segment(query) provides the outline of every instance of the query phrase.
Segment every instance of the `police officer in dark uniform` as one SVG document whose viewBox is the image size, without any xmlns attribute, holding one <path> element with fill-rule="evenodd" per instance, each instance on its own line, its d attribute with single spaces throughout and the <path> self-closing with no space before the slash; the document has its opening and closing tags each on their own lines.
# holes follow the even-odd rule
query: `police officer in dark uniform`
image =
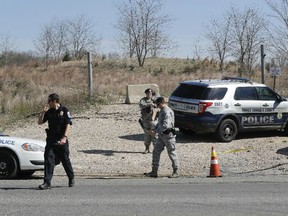
<svg viewBox="0 0 288 216">
<path fill-rule="evenodd" d="M 49 95 L 47 104 L 48 103 L 49 107 L 45 106 L 38 119 L 38 124 L 42 124 L 48 121 L 48 129 L 46 129 L 47 136 L 45 149 L 44 156 L 45 163 L 44 164 L 44 183 L 38 186 L 40 190 L 51 189 L 51 182 L 55 165 L 55 161 L 61 161 L 65 171 L 69 179 L 68 186 L 73 187 L 75 182 L 74 179 L 74 174 L 71 162 L 69 156 L 69 147 L 68 136 L 72 123 L 69 111 L 66 107 L 60 104 L 60 100 L 57 94 L 54 93 Z"/>
</svg>

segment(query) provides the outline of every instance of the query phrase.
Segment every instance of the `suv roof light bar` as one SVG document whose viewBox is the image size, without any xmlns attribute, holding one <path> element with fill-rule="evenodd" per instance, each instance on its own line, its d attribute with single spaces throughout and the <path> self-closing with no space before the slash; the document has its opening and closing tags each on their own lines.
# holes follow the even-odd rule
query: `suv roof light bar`
<svg viewBox="0 0 288 216">
<path fill-rule="evenodd" d="M 251 82 L 250 79 L 237 77 L 232 77 L 224 76 L 220 79 L 223 80 L 227 80 L 239 82 L 243 82 L 248 83 L 246 82 Z"/>
</svg>

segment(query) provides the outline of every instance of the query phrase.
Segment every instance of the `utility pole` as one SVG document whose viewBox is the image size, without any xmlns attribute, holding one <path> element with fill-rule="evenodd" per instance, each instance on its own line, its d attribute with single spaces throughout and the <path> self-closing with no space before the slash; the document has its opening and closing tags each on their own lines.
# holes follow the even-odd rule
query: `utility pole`
<svg viewBox="0 0 288 216">
<path fill-rule="evenodd" d="M 265 46 L 261 45 L 261 75 L 262 83 L 265 84 L 265 70 L 264 59 L 266 55 L 265 53 L 264 55 L 264 47 Z"/>
<path fill-rule="evenodd" d="M 93 87 L 92 72 L 92 66 L 91 53 L 89 52 L 87 52 L 88 58 L 88 86 L 89 98 L 90 100 L 93 94 Z"/>
</svg>

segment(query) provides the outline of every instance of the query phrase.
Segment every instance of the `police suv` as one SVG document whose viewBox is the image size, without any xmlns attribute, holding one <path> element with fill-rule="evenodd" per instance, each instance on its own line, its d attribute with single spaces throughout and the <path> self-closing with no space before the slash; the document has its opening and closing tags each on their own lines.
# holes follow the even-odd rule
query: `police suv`
<svg viewBox="0 0 288 216">
<path fill-rule="evenodd" d="M 185 134 L 189 134 L 197 132 L 211 132 L 215 133 L 220 141 L 225 142 L 229 142 L 234 139 L 239 131 L 266 130 L 284 130 L 287 134 L 288 130 L 287 120 L 288 122 L 288 101 L 265 85 L 259 83 L 253 82 L 248 79 L 243 78 L 223 77 L 222 79 L 214 80 L 194 80 L 181 82 L 179 86 L 174 91 L 169 98 L 169 107 L 175 112 L 175 127 L 178 127 L 181 132 Z"/>
</svg>

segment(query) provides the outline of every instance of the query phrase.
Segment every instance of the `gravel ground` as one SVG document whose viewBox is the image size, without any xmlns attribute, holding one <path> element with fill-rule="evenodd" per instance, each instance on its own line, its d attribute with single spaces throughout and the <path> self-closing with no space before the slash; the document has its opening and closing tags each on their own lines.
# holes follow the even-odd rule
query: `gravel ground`
<svg viewBox="0 0 288 216">
<path fill-rule="evenodd" d="M 69 137 L 70 145 L 71 159 L 76 176 L 122 176 L 136 177 L 143 176 L 143 173 L 151 170 L 151 166 L 152 154 L 142 154 L 144 147 L 142 130 L 137 120 L 140 114 L 137 104 L 127 104 L 120 103 L 103 106 L 97 113 L 96 109 L 91 109 L 83 113 L 72 113 L 74 118 L 71 132 Z M 238 135 L 237 139 L 229 143 L 219 143 L 212 134 L 197 134 L 193 136 L 186 136 L 177 131 L 177 150 L 180 162 L 180 173 L 182 176 L 199 177 L 204 177 L 209 175 L 211 156 L 211 147 L 214 146 L 217 154 L 221 171 L 223 176 L 286 174 L 288 169 L 288 163 L 287 159 L 288 151 L 288 137 L 282 136 L 279 132 L 247 133 Z M 42 125 L 37 125 L 37 117 L 32 117 L 16 123 L 14 127 L 6 129 L 5 133 L 14 136 L 31 138 L 45 140 L 45 132 L 46 124 Z M 159 176 L 165 176 L 172 173 L 171 163 L 167 155 L 166 150 L 162 152 L 159 170 Z M 55 175 L 66 175 L 62 166 L 57 166 L 55 170 Z"/>
</svg>

